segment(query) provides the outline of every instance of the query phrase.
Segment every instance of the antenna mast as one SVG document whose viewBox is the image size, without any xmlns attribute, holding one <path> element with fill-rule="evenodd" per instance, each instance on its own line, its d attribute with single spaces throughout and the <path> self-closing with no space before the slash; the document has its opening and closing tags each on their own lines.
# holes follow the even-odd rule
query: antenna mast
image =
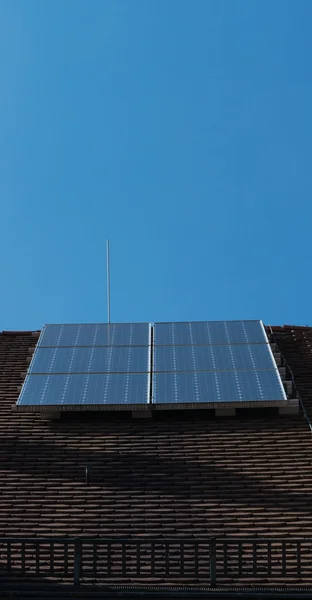
<svg viewBox="0 0 312 600">
<path fill-rule="evenodd" d="M 108 324 L 110 324 L 110 242 L 108 238 L 107 241 L 106 245 L 107 263 L 107 306 L 108 320 Z"/>
</svg>

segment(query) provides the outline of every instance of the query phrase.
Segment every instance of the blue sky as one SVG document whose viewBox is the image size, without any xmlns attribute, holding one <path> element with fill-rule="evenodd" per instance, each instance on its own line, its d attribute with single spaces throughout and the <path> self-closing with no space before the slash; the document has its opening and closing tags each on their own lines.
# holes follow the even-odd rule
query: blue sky
<svg viewBox="0 0 312 600">
<path fill-rule="evenodd" d="M 0 252 L 1 260 L 0 329 L 38 329 L 46 322 L 100 322 L 106 320 L 105 239 L 111 239 L 112 321 L 236 319 L 261 318 L 268 324 L 311 324 L 312 110 L 312 0 L 27 0 L 0 0 L 0 117 L 1 207 Z"/>
</svg>

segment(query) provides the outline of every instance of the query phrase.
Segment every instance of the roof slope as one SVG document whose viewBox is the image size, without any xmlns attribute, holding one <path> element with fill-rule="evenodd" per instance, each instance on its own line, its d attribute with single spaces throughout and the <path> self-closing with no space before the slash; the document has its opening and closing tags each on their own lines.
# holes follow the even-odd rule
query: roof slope
<svg viewBox="0 0 312 600">
<path fill-rule="evenodd" d="M 265 416 L 207 420 L 197 413 L 186 420 L 180 412 L 161 420 L 123 420 L 119 414 L 111 420 L 105 412 L 95 416 L 84 413 L 65 415 L 57 422 L 46 420 L 36 413 L 19 413 L 13 410 L 18 396 L 17 386 L 21 384 L 27 365 L 28 349 L 35 346 L 38 337 L 30 332 L 18 333 L 3 332 L 0 339 L 0 536 L 62 536 L 66 535 L 139 536 L 246 536 L 251 535 L 312 537 L 312 450 L 310 430 L 301 415 L 297 417 Z M 280 348 L 292 368 L 304 403 L 312 417 L 312 328 L 274 328 Z M 85 464 L 91 466 L 91 484 L 85 484 Z"/>
</svg>

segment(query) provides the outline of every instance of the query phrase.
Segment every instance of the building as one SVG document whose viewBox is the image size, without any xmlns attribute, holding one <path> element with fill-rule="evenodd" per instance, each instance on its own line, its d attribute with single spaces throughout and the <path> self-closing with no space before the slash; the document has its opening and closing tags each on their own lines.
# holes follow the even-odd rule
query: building
<svg viewBox="0 0 312 600">
<path fill-rule="evenodd" d="M 32 350 L 37 343 L 39 332 L 3 331 L 0 335 L 0 495 L 0 574 L 0 595 L 17 590 L 58 589 L 58 593 L 71 588 L 75 570 L 77 595 L 84 588 L 84 597 L 108 586 L 156 586 L 156 590 L 177 586 L 200 589 L 204 586 L 209 596 L 212 576 L 216 591 L 228 590 L 229 598 L 236 590 L 244 588 L 252 598 L 252 590 L 273 591 L 275 596 L 283 588 L 298 588 L 297 595 L 312 587 L 312 447 L 310 419 L 312 415 L 312 327 L 283 326 L 267 329 L 291 371 L 302 405 L 298 415 L 279 414 L 277 409 L 242 410 L 233 417 L 219 417 L 199 411 L 179 411 L 160 413 L 152 419 L 132 419 L 131 414 L 80 412 L 65 413 L 60 420 L 45 419 L 37 412 L 20 413 L 16 409 L 16 403 Z M 25 538 L 51 538 L 36 543 Z M 97 544 L 85 538 L 97 538 Z"/>
</svg>

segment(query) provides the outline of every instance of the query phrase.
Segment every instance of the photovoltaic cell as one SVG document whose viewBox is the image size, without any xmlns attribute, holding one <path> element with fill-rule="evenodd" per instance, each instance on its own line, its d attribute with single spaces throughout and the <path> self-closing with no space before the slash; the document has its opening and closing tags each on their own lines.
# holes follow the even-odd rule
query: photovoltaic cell
<svg viewBox="0 0 312 600">
<path fill-rule="evenodd" d="M 209 403 L 265 401 L 274 401 L 286 400 L 286 396 L 276 372 L 272 371 L 206 372 L 158 373 L 154 375 L 154 403 L 158 405 L 162 404 L 195 403 Z"/>
<path fill-rule="evenodd" d="M 149 379 L 147 374 L 99 374 L 95 375 L 81 374 L 69 374 L 67 375 L 28 375 L 26 379 L 17 405 L 40 407 L 47 406 L 61 406 L 114 405 L 144 405 L 148 403 Z"/>
<path fill-rule="evenodd" d="M 73 347 L 82 346 L 145 346 L 150 344 L 150 327 L 149 323 L 132 323 L 110 324 L 83 324 L 45 325 L 38 342 L 38 346 L 43 347 L 56 347 L 69 346 Z"/>
<path fill-rule="evenodd" d="M 162 345 L 215 345 L 224 344 L 267 343 L 267 339 L 261 321 L 208 321 L 204 322 L 166 323 L 155 323 L 154 328 L 154 342 L 155 346 Z"/>
<path fill-rule="evenodd" d="M 234 345 L 198 346 L 155 346 L 154 351 L 154 372 L 195 371 L 222 371 L 245 370 L 272 370 L 276 367 L 267 344 L 232 344 Z"/>
<path fill-rule="evenodd" d="M 136 346 L 121 347 L 116 346 L 108 347 L 101 347 L 40 347 L 36 349 L 29 371 L 31 374 L 38 373 L 45 374 L 54 373 L 139 373 L 145 373 L 149 371 L 150 350 L 148 346 L 144 347 Z"/>
</svg>

